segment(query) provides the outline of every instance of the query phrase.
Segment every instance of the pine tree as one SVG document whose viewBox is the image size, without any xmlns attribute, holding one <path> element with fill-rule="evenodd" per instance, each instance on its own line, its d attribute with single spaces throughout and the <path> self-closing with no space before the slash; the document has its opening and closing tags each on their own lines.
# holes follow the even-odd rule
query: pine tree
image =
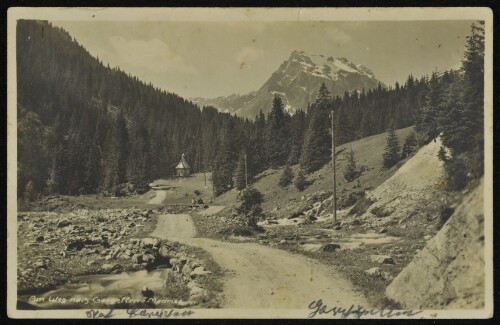
<svg viewBox="0 0 500 325">
<path fill-rule="evenodd" d="M 116 174 L 117 179 L 115 185 L 122 184 L 127 182 L 127 165 L 129 149 L 128 146 L 128 132 L 126 123 L 123 111 L 120 111 L 117 118 L 115 128 L 115 146 L 117 161 L 117 176 Z"/>
<path fill-rule="evenodd" d="M 331 141 L 329 116 L 328 108 L 330 104 L 330 97 L 327 89 L 323 84 L 321 88 L 316 101 L 311 107 L 311 117 L 304 139 L 300 164 L 306 173 L 314 172 L 322 167 L 330 160 L 331 150 Z"/>
<path fill-rule="evenodd" d="M 298 172 L 297 176 L 294 182 L 295 187 L 300 191 L 303 191 L 307 186 L 307 182 L 305 178 L 301 167 Z"/>
<path fill-rule="evenodd" d="M 324 82 L 321 85 L 316 98 L 315 105 L 320 108 L 323 109 L 327 109 L 328 107 L 331 103 L 331 98 L 330 93 L 326 86 Z"/>
<path fill-rule="evenodd" d="M 400 148 L 399 139 L 395 131 L 392 122 L 389 128 L 387 138 L 387 143 L 383 155 L 383 165 L 385 168 L 389 168 L 395 165 L 400 159 Z"/>
<path fill-rule="evenodd" d="M 283 188 L 287 187 L 292 181 L 294 176 L 291 167 L 287 164 L 283 170 L 282 174 L 279 180 L 278 185 Z"/>
<path fill-rule="evenodd" d="M 249 187 L 242 191 L 240 199 L 241 203 L 238 209 L 238 213 L 257 215 L 262 212 L 261 205 L 263 201 L 263 197 L 262 193 L 253 187 Z"/>
<path fill-rule="evenodd" d="M 24 199 L 30 202 L 35 201 L 37 197 L 38 196 L 36 191 L 35 190 L 33 182 L 30 179 L 26 185 L 24 192 Z"/>
<path fill-rule="evenodd" d="M 246 152 L 242 151 L 240 153 L 238 162 L 235 170 L 234 181 L 234 185 L 237 190 L 241 190 L 245 188 L 246 187 L 245 170 L 245 153 Z"/>
<path fill-rule="evenodd" d="M 291 147 L 290 154 L 288 158 L 288 164 L 293 165 L 298 164 L 300 160 L 300 156 L 301 156 L 304 137 L 305 128 L 306 124 L 306 115 L 304 111 L 300 110 L 292 117 L 291 126 Z"/>
<path fill-rule="evenodd" d="M 355 157 L 354 152 L 351 147 L 347 154 L 347 164 L 344 173 L 344 177 L 347 182 L 351 182 L 359 177 L 361 173 L 357 166 Z"/>
<path fill-rule="evenodd" d="M 273 106 L 269 114 L 268 122 L 267 145 L 267 156 L 269 164 L 272 168 L 276 168 L 284 164 L 288 156 L 288 141 L 284 108 L 281 98 L 277 95 L 275 95 L 273 101 Z"/>
<path fill-rule="evenodd" d="M 233 158 L 234 150 L 231 145 L 232 126 L 228 123 L 221 131 L 218 149 L 218 153 L 215 157 L 213 168 L 213 173 L 212 177 L 216 196 L 217 196 L 233 188 L 233 175 L 235 167 L 235 163 Z"/>
<path fill-rule="evenodd" d="M 439 120 L 446 109 L 446 105 L 444 95 L 444 84 L 438 76 L 437 72 L 433 72 L 429 84 L 429 88 L 424 105 L 416 115 L 415 129 L 425 137 L 427 142 L 437 137 L 441 131 L 440 127 Z"/>
<path fill-rule="evenodd" d="M 339 145 L 350 142 L 350 141 L 354 140 L 353 128 L 350 120 L 348 116 L 341 108 L 338 113 L 335 117 L 336 127 L 335 126 L 336 140 L 336 144 Z"/>
<path fill-rule="evenodd" d="M 372 129 L 371 121 L 369 113 L 366 110 L 362 117 L 361 121 L 360 130 L 360 135 L 361 137 L 365 137 L 369 136 L 373 134 Z"/>
<path fill-rule="evenodd" d="M 402 159 L 404 159 L 408 157 L 416 150 L 417 146 L 417 141 L 416 137 L 415 132 L 411 132 L 405 139 L 403 146 L 402 153 Z"/>
</svg>

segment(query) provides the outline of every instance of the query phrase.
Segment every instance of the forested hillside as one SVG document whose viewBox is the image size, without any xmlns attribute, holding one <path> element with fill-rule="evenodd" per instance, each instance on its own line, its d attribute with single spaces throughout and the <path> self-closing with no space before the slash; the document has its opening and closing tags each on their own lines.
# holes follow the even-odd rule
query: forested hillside
<svg viewBox="0 0 500 325">
<path fill-rule="evenodd" d="M 195 172 L 212 169 L 216 195 L 242 185 L 245 157 L 248 165 L 249 179 L 266 168 L 300 163 L 305 173 L 320 169 L 330 158 L 330 111 L 334 110 L 336 143 L 340 144 L 385 131 L 390 126 L 400 128 L 416 124 L 423 143 L 441 132 L 445 133 L 443 141 L 452 151 L 442 155 L 451 174 L 457 170 L 468 172 L 471 168 L 470 157 L 482 157 L 482 73 L 480 41 L 481 27 L 473 27 L 473 36 L 469 39 L 463 72 L 447 72 L 417 79 L 410 75 L 405 84 L 387 88 L 380 86 L 376 90 L 347 92 L 343 97 L 332 98 L 326 86 L 320 88 L 315 102 L 304 112 L 299 110 L 293 117 L 286 112 L 281 98 L 276 95 L 269 115 L 260 114 L 252 121 L 221 113 L 210 107 L 200 108 L 178 96 L 145 83 L 117 68 L 111 68 L 92 56 L 65 31 L 42 21 L 17 21 L 18 130 L 18 197 L 31 201 L 41 196 L 55 193 L 72 195 L 102 192 L 120 195 L 125 185 L 141 189 L 153 179 L 172 175 L 182 152 Z"/>
<path fill-rule="evenodd" d="M 174 167 L 183 152 L 195 172 L 209 167 L 215 153 L 219 130 L 226 124 L 231 124 L 239 132 L 243 132 L 252 125 L 211 108 L 201 109 L 176 95 L 159 89 L 119 70 L 105 67 L 99 59 L 92 56 L 63 30 L 41 21 L 19 21 L 17 27 L 18 111 L 18 189 L 20 194 L 35 196 L 39 193 L 58 193 L 71 194 L 92 193 L 102 190 L 114 191 L 118 185 L 128 182 L 142 186 L 151 179 L 172 174 Z"/>
</svg>

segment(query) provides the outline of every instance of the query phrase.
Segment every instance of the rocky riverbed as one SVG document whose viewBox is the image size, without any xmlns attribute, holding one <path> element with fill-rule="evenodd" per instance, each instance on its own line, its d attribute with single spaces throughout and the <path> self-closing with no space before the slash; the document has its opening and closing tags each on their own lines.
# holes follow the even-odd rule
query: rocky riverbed
<svg viewBox="0 0 500 325">
<path fill-rule="evenodd" d="M 169 298 L 184 302 L 184 306 L 191 306 L 208 301 L 215 294 L 203 287 L 210 287 L 212 272 L 206 265 L 210 264 L 211 268 L 217 268 L 207 260 L 208 256 L 193 248 L 176 242 L 149 237 L 156 224 L 159 211 L 143 209 L 105 209 L 99 210 L 79 209 L 74 211 L 60 212 L 27 212 L 18 214 L 18 294 L 23 295 L 39 294 L 55 289 L 63 284 L 71 282 L 82 275 L 107 274 L 144 270 L 149 271 L 159 268 L 166 270 L 162 288 L 153 294 L 149 288 L 143 290 L 144 297 L 151 296 Z"/>
</svg>

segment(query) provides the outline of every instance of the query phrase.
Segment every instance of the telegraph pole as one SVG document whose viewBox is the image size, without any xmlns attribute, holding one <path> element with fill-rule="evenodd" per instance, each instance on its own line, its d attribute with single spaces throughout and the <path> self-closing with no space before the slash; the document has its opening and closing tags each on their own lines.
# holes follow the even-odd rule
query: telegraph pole
<svg viewBox="0 0 500 325">
<path fill-rule="evenodd" d="M 247 167 L 247 156 L 246 151 L 244 156 L 245 162 L 245 187 L 248 187 L 248 182 Z"/>
<path fill-rule="evenodd" d="M 212 184 L 212 191 L 213 199 L 215 202 L 215 194 L 214 181 L 214 177 L 213 166 L 211 170 Z"/>
<path fill-rule="evenodd" d="M 335 111 L 331 110 L 331 130 L 332 134 L 331 138 L 332 154 L 332 158 L 333 178 L 333 196 L 332 200 L 333 212 L 333 220 L 335 224 L 337 222 L 336 207 L 336 176 L 335 155 L 335 151 L 334 130 L 334 112 Z"/>
</svg>

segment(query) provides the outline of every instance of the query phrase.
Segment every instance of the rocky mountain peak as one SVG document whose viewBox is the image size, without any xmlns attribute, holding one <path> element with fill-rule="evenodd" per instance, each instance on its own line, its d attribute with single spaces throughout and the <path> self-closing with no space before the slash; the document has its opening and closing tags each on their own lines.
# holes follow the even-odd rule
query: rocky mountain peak
<svg viewBox="0 0 500 325">
<path fill-rule="evenodd" d="M 261 109 L 265 114 L 272 108 L 272 98 L 276 95 L 280 96 L 288 112 L 292 114 L 299 109 L 307 109 L 308 104 L 313 102 L 322 83 L 326 85 L 333 96 L 342 95 L 347 91 L 375 88 L 379 82 L 375 77 L 371 70 L 360 64 L 356 64 L 344 57 L 335 57 L 331 55 L 315 54 L 308 53 L 304 51 L 294 50 L 290 55 L 258 90 L 244 95 L 234 95 L 210 99 L 196 98 L 192 100 L 201 105 L 211 105 L 225 112 L 234 113 L 243 117 L 255 118 Z"/>
</svg>

